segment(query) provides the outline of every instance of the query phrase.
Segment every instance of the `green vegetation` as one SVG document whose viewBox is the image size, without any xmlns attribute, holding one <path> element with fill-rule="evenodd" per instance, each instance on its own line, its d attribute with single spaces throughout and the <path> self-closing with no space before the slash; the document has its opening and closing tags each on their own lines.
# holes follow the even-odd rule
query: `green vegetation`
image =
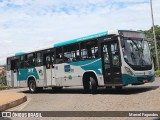
<svg viewBox="0 0 160 120">
<path fill-rule="evenodd" d="M 152 55 L 153 57 L 154 62 L 155 66 L 156 71 L 157 70 L 156 59 L 155 48 L 153 36 L 153 27 L 152 27 L 148 30 L 143 31 L 148 39 L 149 41 L 150 46 Z M 159 62 L 160 64 L 160 26 L 159 25 L 155 25 L 155 30 L 157 42 L 157 48 L 158 49 L 157 52 L 158 50 Z"/>
<path fill-rule="evenodd" d="M 6 69 L 5 65 L 1 66 L 0 67 L 0 86 L 6 86 L 7 85 L 6 76 Z"/>
<path fill-rule="evenodd" d="M 6 86 L 7 84 L 6 80 L 6 76 L 0 76 L 0 86 Z"/>
<path fill-rule="evenodd" d="M 7 86 L 0 86 L 0 90 L 9 89 L 9 87 Z"/>
<path fill-rule="evenodd" d="M 160 75 L 160 70 L 156 70 L 158 71 L 155 71 L 155 74 L 158 78 Z"/>
<path fill-rule="evenodd" d="M 0 74 L 0 90 L 8 89 L 10 87 L 7 86 L 6 75 L 4 74 Z"/>
</svg>

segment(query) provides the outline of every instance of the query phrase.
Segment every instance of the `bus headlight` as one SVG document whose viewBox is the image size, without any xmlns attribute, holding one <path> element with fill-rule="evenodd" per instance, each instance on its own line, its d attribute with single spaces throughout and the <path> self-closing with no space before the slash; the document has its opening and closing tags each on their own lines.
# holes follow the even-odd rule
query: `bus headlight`
<svg viewBox="0 0 160 120">
<path fill-rule="evenodd" d="M 134 75 L 134 73 L 127 67 L 125 67 L 126 70 L 129 75 Z"/>
</svg>

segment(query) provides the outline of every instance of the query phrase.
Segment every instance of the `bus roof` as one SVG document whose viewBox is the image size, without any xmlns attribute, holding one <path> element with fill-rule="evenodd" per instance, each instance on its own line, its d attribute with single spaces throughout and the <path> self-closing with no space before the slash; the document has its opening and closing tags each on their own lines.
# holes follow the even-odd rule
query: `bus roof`
<svg viewBox="0 0 160 120">
<path fill-rule="evenodd" d="M 99 37 L 104 36 L 108 34 L 107 30 L 106 32 L 102 32 L 100 33 L 94 34 L 87 36 L 75 39 L 69 40 L 62 42 L 56 43 L 52 46 L 54 47 L 57 47 L 65 45 L 74 43 L 87 40 L 90 39 Z"/>
<path fill-rule="evenodd" d="M 14 54 L 16 55 L 14 56 L 19 56 L 27 53 L 23 52 L 18 52 Z"/>
<path fill-rule="evenodd" d="M 118 30 L 109 30 L 111 31 L 107 31 L 94 34 L 82 37 L 78 38 L 65 41 L 61 42 L 59 42 L 52 45 L 54 46 L 48 47 L 48 49 L 54 47 L 60 47 L 61 46 L 70 44 L 78 42 L 83 41 L 90 39 L 91 39 L 104 36 L 110 34 L 118 34 Z M 37 50 L 38 49 L 27 52 L 18 52 L 14 55 L 17 56 L 24 55 L 25 54 L 36 51 L 40 50 L 44 50 L 43 49 L 39 49 Z M 46 46 L 45 49 L 47 49 Z"/>
</svg>

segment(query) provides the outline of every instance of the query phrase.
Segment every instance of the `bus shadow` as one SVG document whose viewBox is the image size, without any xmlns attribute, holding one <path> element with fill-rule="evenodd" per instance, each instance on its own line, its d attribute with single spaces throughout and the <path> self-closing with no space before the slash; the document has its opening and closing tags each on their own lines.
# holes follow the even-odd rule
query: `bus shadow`
<svg viewBox="0 0 160 120">
<path fill-rule="evenodd" d="M 101 94 L 111 94 L 126 95 L 137 94 L 146 92 L 160 88 L 157 86 L 142 86 L 140 87 L 127 87 L 120 90 L 114 89 L 109 89 L 111 90 L 106 89 L 105 91 L 100 91 Z"/>
<path fill-rule="evenodd" d="M 100 88 L 98 89 L 96 94 L 113 94 L 124 95 L 137 94 L 146 92 L 157 89 L 160 87 L 158 86 L 142 86 L 138 87 L 124 87 L 123 89 L 119 90 L 118 90 L 114 88 Z M 69 87 L 71 88 L 64 88 L 60 90 L 44 89 L 43 91 L 35 93 L 33 94 L 92 94 L 90 93 L 84 93 L 84 90 L 81 88 L 73 88 Z M 20 91 L 27 94 L 31 94 L 28 90 L 26 91 Z"/>
</svg>

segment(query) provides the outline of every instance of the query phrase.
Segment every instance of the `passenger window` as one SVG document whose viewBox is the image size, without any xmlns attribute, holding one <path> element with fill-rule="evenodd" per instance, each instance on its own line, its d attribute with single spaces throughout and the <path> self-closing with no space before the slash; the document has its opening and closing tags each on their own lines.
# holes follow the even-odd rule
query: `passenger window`
<svg viewBox="0 0 160 120">
<path fill-rule="evenodd" d="M 20 56 L 19 67 L 20 68 L 24 68 L 25 67 L 24 64 L 24 59 L 25 61 L 24 56 Z"/>
<path fill-rule="evenodd" d="M 10 71 L 11 69 L 11 61 L 9 57 L 7 60 L 7 71 Z"/>
<path fill-rule="evenodd" d="M 19 58 L 15 58 L 17 59 L 11 60 L 11 71 L 12 69 L 14 73 L 17 72 L 18 66 L 18 64 Z"/>
<path fill-rule="evenodd" d="M 36 66 L 42 66 L 42 53 L 40 52 L 39 51 L 36 55 Z"/>
<path fill-rule="evenodd" d="M 78 60 L 79 60 L 79 56 L 80 58 L 79 54 L 80 56 L 79 51 L 79 45 L 77 44 L 71 44 L 73 45 L 64 46 L 64 62 L 72 62 Z"/>
<path fill-rule="evenodd" d="M 26 67 L 34 67 L 35 65 L 35 60 L 33 52 L 32 54 L 28 54 L 27 56 Z"/>
<path fill-rule="evenodd" d="M 46 58 L 46 68 L 49 69 L 50 68 L 51 58 L 50 60 L 50 55 L 47 55 Z"/>
<path fill-rule="evenodd" d="M 56 49 L 56 64 L 59 64 L 63 62 L 62 53 L 62 47 L 60 47 Z"/>
<path fill-rule="evenodd" d="M 81 45 L 81 55 L 82 59 L 89 59 L 94 58 L 98 58 L 98 49 L 97 40 L 91 40 L 93 41 L 82 42 Z"/>
</svg>

